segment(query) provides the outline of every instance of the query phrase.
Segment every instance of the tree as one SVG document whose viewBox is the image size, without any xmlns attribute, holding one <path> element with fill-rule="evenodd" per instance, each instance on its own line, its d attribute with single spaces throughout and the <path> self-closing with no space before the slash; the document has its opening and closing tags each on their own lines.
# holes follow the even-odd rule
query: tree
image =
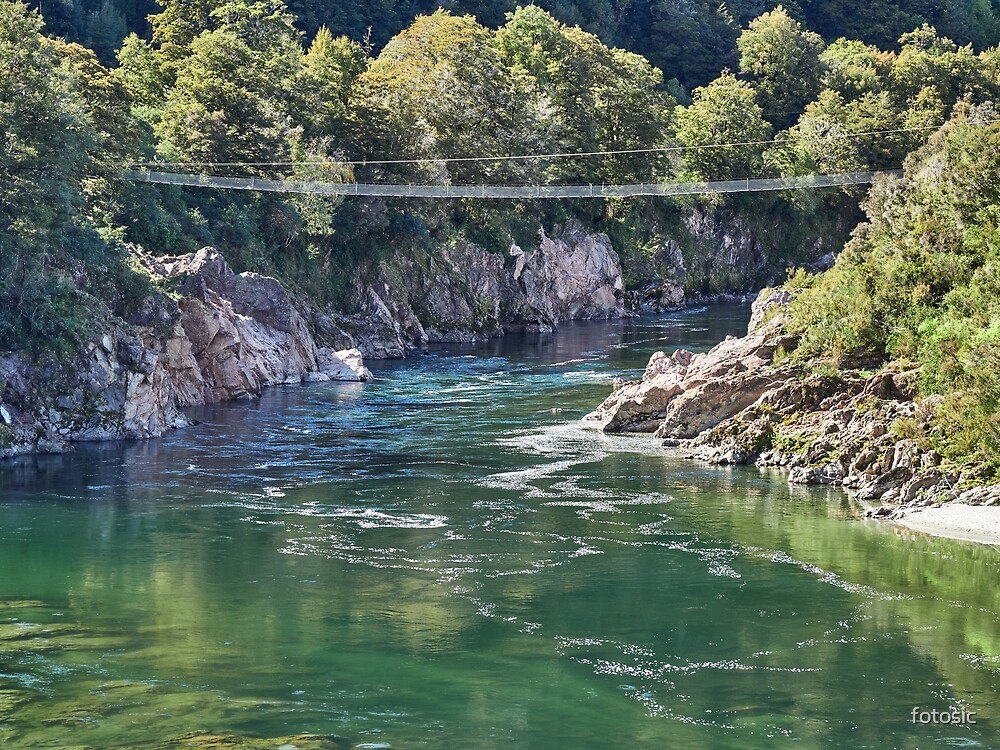
<svg viewBox="0 0 1000 750">
<path fill-rule="evenodd" d="M 758 100 L 770 122 L 780 129 L 795 121 L 802 108 L 819 93 L 823 66 L 820 57 L 825 46 L 819 35 L 805 30 L 779 5 L 776 9 L 757 18 L 740 36 L 737 43 L 740 54 L 740 69 L 751 75 L 758 94 Z"/>
<path fill-rule="evenodd" d="M 103 181 L 91 178 L 106 169 L 105 160 L 114 161 L 124 156 L 129 145 L 128 104 L 108 71 L 99 65 L 93 53 L 77 45 L 41 37 L 41 18 L 21 3 L 0 0 L 0 85 L 0 194 L 0 340 L 5 348 L 75 354 L 97 303 L 82 290 L 91 284 L 113 288 L 112 276 L 121 281 L 130 273 L 119 265 L 117 256 L 97 235 L 90 220 Z M 75 279 L 81 268 L 87 269 L 82 279 Z M 89 267 L 83 258 L 95 260 Z"/>
<path fill-rule="evenodd" d="M 518 118 L 526 135 L 518 140 L 530 149 L 546 148 L 551 152 L 625 151 L 659 145 L 665 140 L 671 121 L 675 100 L 661 91 L 662 73 L 639 55 L 606 47 L 597 37 L 578 28 L 567 28 L 538 7 L 519 8 L 496 34 L 496 45 L 528 101 L 527 116 Z M 645 154 L 612 156 L 601 160 L 589 158 L 552 160 L 535 176 L 550 180 L 607 181 L 650 179 L 659 165 L 656 158 Z M 528 131 L 546 134 L 545 146 L 533 142 Z"/>
<path fill-rule="evenodd" d="M 334 38 L 326 27 L 322 27 L 317 33 L 308 51 L 304 56 L 295 87 L 299 102 L 296 117 L 303 127 L 307 138 L 320 138 L 326 136 L 340 137 L 346 125 L 350 97 L 356 79 L 367 68 L 368 60 L 360 46 L 346 37 Z"/>
<path fill-rule="evenodd" d="M 287 111 L 289 91 L 301 65 L 302 54 L 297 33 L 282 6 L 255 2 L 250 4 L 230 3 L 212 11 L 212 20 L 219 28 L 201 33 L 191 42 L 189 54 L 178 64 L 176 81 L 167 98 L 156 132 L 166 142 L 163 149 L 180 160 L 201 163 L 233 163 L 288 162 L 294 131 Z"/>
<path fill-rule="evenodd" d="M 6 72 L 0 79 L 0 170 L 6 179 L 0 181 L 0 249 L 9 251 L 12 240 L 44 235 L 67 220 L 79 206 L 79 183 L 93 163 L 92 153 L 96 145 L 96 134 L 80 100 L 74 95 L 71 78 L 62 72 L 55 46 L 40 35 L 42 24 L 40 16 L 22 3 L 0 0 L 0 68 Z"/>
<path fill-rule="evenodd" d="M 91 149 L 95 156 L 91 172 L 116 171 L 129 156 L 137 151 L 140 139 L 138 126 L 132 115 L 131 107 L 132 103 L 125 88 L 118 77 L 101 64 L 94 52 L 78 44 L 54 40 L 51 44 L 57 55 L 61 70 L 65 72 L 68 84 L 88 120 L 93 133 Z"/>
<path fill-rule="evenodd" d="M 171 80 L 176 76 L 177 65 L 188 54 L 193 40 L 201 33 L 211 28 L 211 12 L 218 4 L 218 0 L 163 0 L 163 11 L 158 14 L 150 15 L 149 20 L 152 30 L 152 41 L 162 58 L 162 65 Z"/>
<path fill-rule="evenodd" d="M 677 117 L 677 137 L 687 149 L 683 153 L 683 161 L 686 172 L 695 179 L 712 180 L 755 177 L 760 174 L 763 164 L 761 142 L 771 138 L 771 127 L 765 120 L 754 89 L 746 83 L 738 80 L 730 71 L 724 71 L 722 75 L 708 85 L 694 90 L 692 106 L 679 109 Z"/>
<path fill-rule="evenodd" d="M 454 16 L 441 10 L 431 15 L 419 17 L 412 26 L 392 40 L 357 81 L 359 109 L 355 113 L 360 143 L 367 153 L 426 159 L 502 154 L 511 146 L 512 111 L 512 79 L 501 61 L 490 32 L 469 16 Z M 436 175 L 462 181 L 479 180 L 499 168 L 496 162 L 453 162 L 447 165 L 447 174 Z"/>
<path fill-rule="evenodd" d="M 827 89 L 820 93 L 817 99 L 808 105 L 796 125 L 788 131 L 787 138 L 768 158 L 780 166 L 781 173 L 785 175 L 830 174 L 865 170 L 869 167 L 860 148 L 859 138 L 852 136 L 852 113 L 838 92 Z"/>
<path fill-rule="evenodd" d="M 129 94 L 133 103 L 148 115 L 144 118 L 154 123 L 158 118 L 158 114 L 154 117 L 148 116 L 149 111 L 161 109 L 167 92 L 168 77 L 162 66 L 162 58 L 153 49 L 149 43 L 134 34 L 130 34 L 123 42 L 118 54 L 119 65 L 116 74 Z"/>
<path fill-rule="evenodd" d="M 661 72 L 640 56 L 614 48 L 610 54 L 608 75 L 601 80 L 595 90 L 595 104 L 600 150 L 618 152 L 647 149 L 663 145 L 672 129 L 676 101 L 669 95 L 659 90 L 663 77 Z M 663 154 L 647 153 L 619 154 L 608 157 L 600 171 L 601 178 L 611 183 L 622 182 L 651 181 L 665 174 L 668 168 Z"/>
<path fill-rule="evenodd" d="M 636 52 L 644 55 L 669 76 L 677 77 L 685 87 L 704 85 L 715 77 L 722 69 L 735 64 L 734 43 L 739 33 L 740 19 L 734 18 L 725 3 L 721 4 L 707 0 L 645 0 L 628 5 L 621 26 L 621 38 L 616 41 Z"/>
<path fill-rule="evenodd" d="M 846 99 L 855 99 L 867 93 L 880 91 L 889 75 L 894 57 L 891 53 L 882 52 L 877 48 L 856 40 L 838 39 L 823 52 L 820 57 L 822 68 L 822 86 L 837 92 Z"/>
<path fill-rule="evenodd" d="M 115 61 L 116 53 L 128 31 L 124 15 L 118 10 L 110 0 L 104 0 L 98 8 L 87 15 L 87 23 L 86 45 L 93 50 L 102 64 L 109 65 Z"/>
</svg>

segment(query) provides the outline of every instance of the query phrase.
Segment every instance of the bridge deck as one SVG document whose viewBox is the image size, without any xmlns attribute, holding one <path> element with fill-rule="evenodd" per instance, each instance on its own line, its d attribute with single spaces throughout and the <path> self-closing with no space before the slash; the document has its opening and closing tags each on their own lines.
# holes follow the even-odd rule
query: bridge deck
<svg viewBox="0 0 1000 750">
<path fill-rule="evenodd" d="M 539 199 L 559 199 L 694 195 L 720 193 L 760 192 L 838 187 L 870 184 L 878 174 L 901 176 L 901 171 L 863 172 L 779 178 L 765 178 L 703 182 L 608 185 L 600 184 L 578 185 L 505 186 L 497 185 L 420 185 L 319 182 L 171 173 L 142 170 L 127 170 L 122 175 L 125 180 L 193 187 L 342 196 L 406 197 L 413 198 Z"/>
</svg>

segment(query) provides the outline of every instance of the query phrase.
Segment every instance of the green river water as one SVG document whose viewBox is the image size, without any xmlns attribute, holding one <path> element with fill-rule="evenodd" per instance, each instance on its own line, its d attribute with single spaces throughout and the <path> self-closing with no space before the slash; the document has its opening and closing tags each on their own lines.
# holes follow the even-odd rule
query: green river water
<svg viewBox="0 0 1000 750">
<path fill-rule="evenodd" d="M 512 338 L 476 347 L 449 347 L 400 363 L 378 364 L 374 384 L 329 384 L 271 389 L 258 402 L 220 405 L 198 412 L 201 425 L 144 443 L 82 447 L 73 454 L 0 466 L 0 747 L 236 747 L 260 737 L 259 746 L 463 750 L 627 750 L 633 748 L 911 748 L 1000 747 L 1000 553 L 991 546 L 931 538 L 858 518 L 855 504 L 842 491 L 788 487 L 784 475 L 748 468 L 722 469 L 679 459 L 647 437 L 612 437 L 582 428 L 578 420 L 609 393 L 613 377 L 637 375 L 653 351 L 682 345 L 699 351 L 746 326 L 747 308 L 720 306 L 651 319 L 567 327 L 554 336 Z M 955 706 L 976 712 L 975 725 L 914 725 L 910 711 Z M 304 733 L 328 739 L 288 740 Z"/>
</svg>

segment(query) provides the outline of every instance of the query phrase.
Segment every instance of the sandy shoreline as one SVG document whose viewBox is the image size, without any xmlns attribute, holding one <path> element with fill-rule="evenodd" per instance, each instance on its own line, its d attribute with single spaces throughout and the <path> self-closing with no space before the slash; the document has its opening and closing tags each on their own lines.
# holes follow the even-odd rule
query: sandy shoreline
<svg viewBox="0 0 1000 750">
<path fill-rule="evenodd" d="M 938 507 L 915 508 L 907 511 L 902 518 L 896 519 L 895 523 L 912 530 L 939 536 L 1000 546 L 1000 506 L 969 505 L 960 503 L 948 503 Z"/>
</svg>

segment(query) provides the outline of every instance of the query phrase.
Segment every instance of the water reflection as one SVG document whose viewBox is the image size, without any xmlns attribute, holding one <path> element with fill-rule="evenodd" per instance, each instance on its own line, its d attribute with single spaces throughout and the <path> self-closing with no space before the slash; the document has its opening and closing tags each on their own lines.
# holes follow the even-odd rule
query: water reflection
<svg viewBox="0 0 1000 750">
<path fill-rule="evenodd" d="M 554 336 L 439 348 L 423 358 L 380 366 L 376 383 L 275 389 L 254 404 L 218 405 L 196 413 L 202 424 L 159 441 L 83 448 L 74 455 L 33 459 L 0 469 L 0 740 L 29 745 L 147 746 L 197 730 L 279 737 L 305 732 L 344 737 L 356 746 L 460 748 L 755 747 L 916 747 L 945 742 L 989 746 L 998 716 L 997 552 L 987 546 L 928 538 L 857 520 L 853 503 L 840 491 L 789 487 L 780 473 L 684 462 L 644 438 L 611 438 L 584 429 L 575 421 L 609 391 L 609 379 L 638 372 L 654 348 L 704 347 L 741 327 L 745 309 L 725 308 L 651 321 L 572 327 Z M 980 723 L 968 728 L 913 726 L 911 707 L 942 708 L 968 702 Z"/>
</svg>

